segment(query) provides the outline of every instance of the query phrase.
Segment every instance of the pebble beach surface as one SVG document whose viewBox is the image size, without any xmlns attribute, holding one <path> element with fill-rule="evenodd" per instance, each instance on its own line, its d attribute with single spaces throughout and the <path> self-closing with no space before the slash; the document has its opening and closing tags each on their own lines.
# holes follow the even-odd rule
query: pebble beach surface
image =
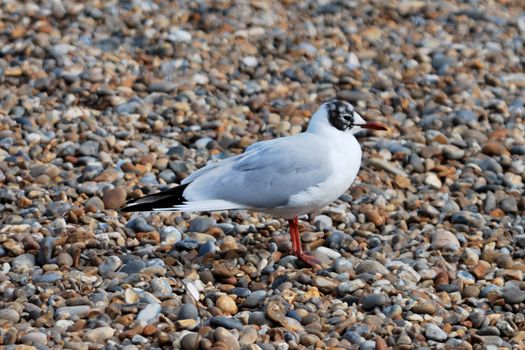
<svg viewBox="0 0 525 350">
<path fill-rule="evenodd" d="M 211 1 L 102 1 L 68 2 L 44 0 L 38 2 L 0 1 L 0 346 L 10 349 L 151 349 L 160 348 L 249 350 L 326 349 L 525 349 L 525 199 L 524 192 L 525 170 L 525 10 L 521 1 Z M 354 104 L 366 118 L 386 123 L 391 130 L 360 138 L 365 156 L 357 182 L 344 196 L 319 212 L 300 218 L 303 243 L 323 262 L 320 269 L 307 268 L 290 253 L 291 244 L 285 219 L 241 211 L 203 213 L 119 214 L 125 200 L 167 188 L 207 162 L 237 154 L 255 141 L 299 133 L 321 101 L 337 96 Z"/>
</svg>

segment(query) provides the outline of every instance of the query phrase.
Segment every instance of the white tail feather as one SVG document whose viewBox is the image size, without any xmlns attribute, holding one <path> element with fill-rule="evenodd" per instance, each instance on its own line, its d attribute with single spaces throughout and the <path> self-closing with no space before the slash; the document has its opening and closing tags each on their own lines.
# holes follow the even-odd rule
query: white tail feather
<svg viewBox="0 0 525 350">
<path fill-rule="evenodd" d="M 176 205 L 170 208 L 164 208 L 152 209 L 155 211 L 212 211 L 219 211 L 231 209 L 250 209 L 249 207 L 236 203 L 223 200 L 204 200 L 200 201 L 192 201 L 184 203 L 185 204 Z"/>
</svg>

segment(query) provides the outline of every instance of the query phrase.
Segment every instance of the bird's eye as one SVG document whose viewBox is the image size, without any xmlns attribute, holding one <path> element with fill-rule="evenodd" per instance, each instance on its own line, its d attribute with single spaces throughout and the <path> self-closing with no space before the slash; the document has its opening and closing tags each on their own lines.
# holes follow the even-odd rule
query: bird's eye
<svg viewBox="0 0 525 350">
<path fill-rule="evenodd" d="M 347 122 L 349 123 L 353 122 L 353 117 L 349 115 L 343 115 L 343 119 Z"/>
</svg>

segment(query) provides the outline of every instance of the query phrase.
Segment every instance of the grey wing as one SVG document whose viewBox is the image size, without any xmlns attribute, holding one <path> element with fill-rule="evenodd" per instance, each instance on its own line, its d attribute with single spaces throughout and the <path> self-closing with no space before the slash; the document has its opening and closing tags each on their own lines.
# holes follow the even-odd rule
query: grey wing
<svg viewBox="0 0 525 350">
<path fill-rule="evenodd" d="M 250 146 L 244 154 L 226 160 L 222 162 L 211 164 L 199 170 L 199 174 L 188 181 L 189 185 L 183 195 L 191 201 L 214 200 L 223 200 L 254 208 L 272 208 L 286 204 L 293 195 L 324 182 L 332 174 L 332 166 L 329 162 L 330 157 L 326 154 L 323 145 L 316 136 L 309 134 L 300 134 L 296 136 L 260 142 Z"/>
</svg>

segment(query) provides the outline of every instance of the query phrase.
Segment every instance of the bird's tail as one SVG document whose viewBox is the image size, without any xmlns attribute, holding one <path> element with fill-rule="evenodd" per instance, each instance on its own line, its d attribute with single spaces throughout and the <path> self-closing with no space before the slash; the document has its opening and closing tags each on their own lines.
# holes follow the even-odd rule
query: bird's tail
<svg viewBox="0 0 525 350">
<path fill-rule="evenodd" d="M 186 203 L 186 198 L 184 198 L 183 193 L 188 184 L 185 184 L 163 191 L 128 201 L 120 210 L 122 212 L 152 211 L 163 210 L 177 210 L 173 207 Z"/>
</svg>

